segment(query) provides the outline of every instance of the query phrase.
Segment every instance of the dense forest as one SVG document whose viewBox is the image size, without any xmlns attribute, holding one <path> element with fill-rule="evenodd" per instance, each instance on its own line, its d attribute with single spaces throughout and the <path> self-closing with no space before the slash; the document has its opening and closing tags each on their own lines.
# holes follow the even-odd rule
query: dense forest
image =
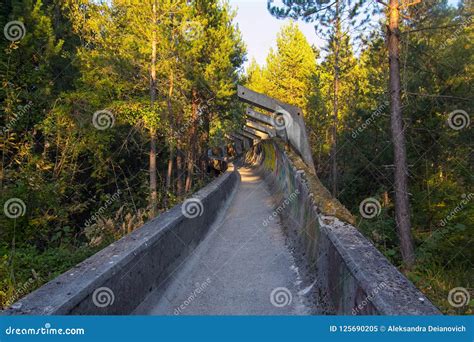
<svg viewBox="0 0 474 342">
<path fill-rule="evenodd" d="M 235 96 L 237 83 L 303 108 L 318 177 L 358 219 L 356 226 L 446 314 L 473 314 L 473 304 L 457 308 L 447 303 L 448 292 L 457 286 L 472 290 L 474 257 L 472 153 L 470 114 L 472 109 L 473 49 L 473 4 L 467 0 L 454 7 L 443 1 L 403 1 L 399 10 L 401 26 L 393 31 L 386 23 L 390 11 L 384 4 L 335 0 L 336 8 L 327 1 L 284 1 L 281 7 L 269 0 L 268 11 L 277 19 L 292 18 L 277 35 L 276 48 L 270 51 L 264 66 L 252 61 L 245 70 L 246 48 L 235 19 L 233 3 L 217 0 L 117 0 L 107 1 L 77 0 L 7 0 L 0 3 L 0 26 L 4 28 L 0 49 L 1 106 L 0 127 L 0 188 L 2 211 L 0 218 L 0 307 L 4 307 L 178 203 L 211 180 L 214 174 L 209 172 L 208 150 L 228 145 L 227 135 L 242 126 L 242 108 Z M 389 63 L 390 41 L 399 40 L 401 101 L 399 111 L 406 147 L 406 171 L 409 221 L 413 258 L 402 247 L 396 218 L 402 208 L 396 207 L 398 167 L 394 161 L 393 102 Z M 297 19 L 315 23 L 315 33 L 325 40 L 322 50 L 310 45 L 298 26 Z M 376 205 L 377 215 L 364 215 L 359 206 L 368 199 Z"/>
</svg>

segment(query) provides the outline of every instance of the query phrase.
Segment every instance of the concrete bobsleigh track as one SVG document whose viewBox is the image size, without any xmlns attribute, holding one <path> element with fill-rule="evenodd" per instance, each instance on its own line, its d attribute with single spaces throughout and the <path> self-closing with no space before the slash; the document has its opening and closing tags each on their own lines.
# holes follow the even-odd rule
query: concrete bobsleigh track
<svg viewBox="0 0 474 342">
<path fill-rule="evenodd" d="M 12 305 L 5 313 L 9 315 L 162 314 L 166 315 L 189 314 L 241 314 L 272 315 L 330 314 L 433 315 L 440 314 L 425 296 L 392 265 L 353 225 L 353 217 L 321 184 L 312 171 L 293 150 L 276 137 L 254 145 L 238 163 L 186 201 L 143 226 Z"/>
</svg>

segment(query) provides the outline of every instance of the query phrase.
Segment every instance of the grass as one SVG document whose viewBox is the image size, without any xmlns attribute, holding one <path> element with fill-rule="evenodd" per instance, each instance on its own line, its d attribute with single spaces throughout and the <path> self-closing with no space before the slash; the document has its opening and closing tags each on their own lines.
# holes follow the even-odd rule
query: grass
<svg viewBox="0 0 474 342">
<path fill-rule="evenodd" d="M 41 253 L 33 247 L 17 248 L 12 259 L 9 249 L 5 245 L 0 248 L 0 308 L 4 309 L 16 301 L 82 261 L 99 251 L 103 246 L 94 248 L 87 246 L 49 249 Z"/>
</svg>

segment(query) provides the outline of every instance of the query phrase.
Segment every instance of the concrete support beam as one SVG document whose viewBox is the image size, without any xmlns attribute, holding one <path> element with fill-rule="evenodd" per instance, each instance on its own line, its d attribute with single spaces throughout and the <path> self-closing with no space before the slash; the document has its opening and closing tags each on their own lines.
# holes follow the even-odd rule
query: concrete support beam
<svg viewBox="0 0 474 342">
<path fill-rule="evenodd" d="M 247 138 L 252 141 L 252 142 L 261 140 L 261 138 L 260 137 L 248 132 L 243 130 L 239 130 L 238 133 L 239 134 Z"/>
<path fill-rule="evenodd" d="M 230 139 L 231 138 L 235 140 L 239 140 L 237 141 L 243 142 L 245 139 L 246 138 L 242 136 L 237 133 L 231 133 L 230 135 Z"/>
<path fill-rule="evenodd" d="M 244 151 L 244 147 L 243 140 L 240 139 L 235 136 L 236 135 L 231 134 L 230 135 L 226 135 L 226 138 L 230 141 L 231 141 L 233 147 L 236 154 L 239 155 Z"/>
<path fill-rule="evenodd" d="M 269 125 L 273 127 L 274 126 L 274 122 L 273 118 L 269 115 L 268 115 L 255 111 L 252 109 L 248 107 L 246 109 L 246 115 L 252 119 L 263 123 Z"/>
<path fill-rule="evenodd" d="M 260 131 L 255 129 L 248 126 L 244 126 L 243 129 L 244 131 L 249 133 L 262 139 L 267 139 L 270 137 L 269 134 Z"/>
<path fill-rule="evenodd" d="M 286 140 L 300 156 L 313 173 L 315 173 L 315 169 L 308 137 L 303 117 L 303 113 L 301 109 L 286 103 L 277 100 L 263 94 L 258 93 L 242 86 L 238 86 L 238 95 L 241 101 L 271 112 L 273 114 L 282 116 L 284 119 L 283 125 L 278 125 L 274 123 L 273 126 L 278 129 L 277 134 L 280 137 Z M 246 114 L 250 116 L 253 115 L 263 120 L 268 120 L 267 118 L 247 111 Z M 247 114 L 247 112 L 252 114 Z"/>
<path fill-rule="evenodd" d="M 276 129 L 271 126 L 266 125 L 252 120 L 246 120 L 246 126 L 262 132 L 265 133 L 271 137 L 275 137 L 276 135 Z"/>
<path fill-rule="evenodd" d="M 243 150 L 248 150 L 251 146 L 253 142 L 253 139 L 249 138 L 238 133 L 232 133 L 231 136 L 236 138 L 240 140 L 242 142 Z"/>
<path fill-rule="evenodd" d="M 232 137 L 237 139 L 241 141 L 241 142 L 245 142 L 245 141 L 249 142 L 249 140 L 253 140 L 253 137 L 248 137 L 243 135 L 239 133 L 235 133 L 237 132 L 231 134 Z"/>
<path fill-rule="evenodd" d="M 263 94 L 258 93 L 247 88 L 239 85 L 238 88 L 238 95 L 241 101 L 268 111 L 274 113 L 282 109 L 283 109 L 298 116 L 302 116 L 302 111 L 297 107 L 282 102 L 270 97 Z"/>
<path fill-rule="evenodd" d="M 243 141 L 240 140 L 236 138 L 234 138 L 233 141 L 234 142 L 233 144 L 235 152 L 238 155 L 242 154 L 242 153 L 244 150 L 244 145 Z"/>
</svg>

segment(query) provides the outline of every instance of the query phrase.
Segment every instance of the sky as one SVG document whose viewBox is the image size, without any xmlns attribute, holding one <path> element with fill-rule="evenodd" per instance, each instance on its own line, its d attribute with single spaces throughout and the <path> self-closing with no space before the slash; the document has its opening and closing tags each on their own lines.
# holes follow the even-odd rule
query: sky
<svg viewBox="0 0 474 342">
<path fill-rule="evenodd" d="M 264 64 L 270 48 L 276 46 L 276 36 L 282 26 L 290 20 L 281 20 L 277 19 L 270 14 L 267 9 L 267 0 L 230 0 L 231 6 L 237 10 L 237 16 L 235 20 L 241 30 L 243 38 L 247 46 L 248 58 L 248 62 L 255 58 L 259 64 Z M 314 44 L 320 48 L 323 43 L 321 39 L 317 38 L 313 25 L 300 22 L 297 22 L 300 28 L 307 38 L 310 44 Z"/>
<path fill-rule="evenodd" d="M 265 63 L 266 57 L 271 47 L 276 47 L 276 37 L 281 27 L 289 20 L 280 20 L 270 15 L 267 9 L 267 0 L 230 0 L 231 6 L 237 10 L 237 16 L 235 20 L 241 30 L 243 38 L 247 46 L 248 60 L 245 66 L 247 66 L 253 57 L 261 65 Z M 315 45 L 320 48 L 324 45 L 324 42 L 316 36 L 313 24 L 309 24 L 299 21 L 298 24 L 303 33 L 304 33 L 310 44 Z M 454 6 L 458 0 L 450 0 L 449 3 Z"/>
</svg>

